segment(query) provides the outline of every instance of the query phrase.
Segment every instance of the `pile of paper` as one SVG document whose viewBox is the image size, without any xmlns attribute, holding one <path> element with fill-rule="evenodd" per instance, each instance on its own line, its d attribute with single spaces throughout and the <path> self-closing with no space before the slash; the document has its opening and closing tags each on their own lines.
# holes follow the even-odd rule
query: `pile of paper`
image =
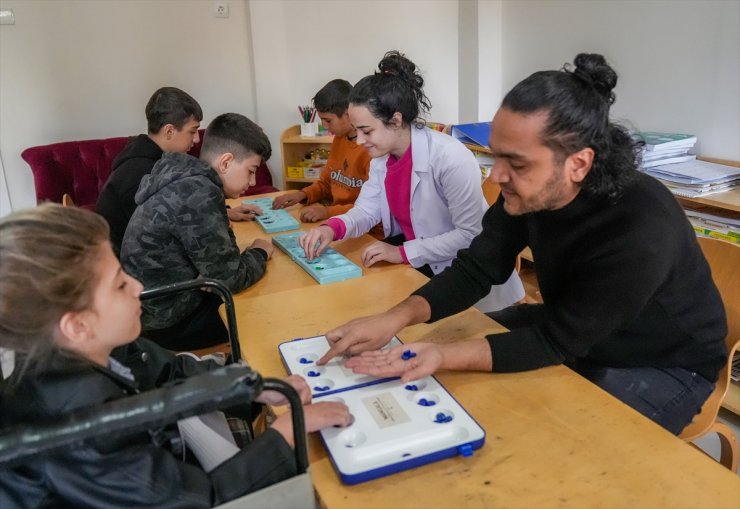
<svg viewBox="0 0 740 509">
<path fill-rule="evenodd" d="M 676 195 L 686 197 L 699 197 L 730 190 L 740 186 L 740 168 L 698 160 L 693 160 L 685 162 L 667 164 L 642 169 L 647 173 L 661 180 Z"/>
</svg>

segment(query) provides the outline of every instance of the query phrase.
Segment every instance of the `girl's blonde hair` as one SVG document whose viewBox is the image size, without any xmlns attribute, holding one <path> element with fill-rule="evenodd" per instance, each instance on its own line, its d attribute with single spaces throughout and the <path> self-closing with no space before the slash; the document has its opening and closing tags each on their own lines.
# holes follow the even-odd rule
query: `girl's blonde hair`
<svg viewBox="0 0 740 509">
<path fill-rule="evenodd" d="M 107 222 L 95 213 L 76 207 L 65 207 L 51 203 L 14 213 L 0 220 L 0 347 L 13 350 L 27 361 L 44 359 L 55 350 L 55 337 L 60 319 L 65 313 L 85 310 L 91 308 L 96 277 L 94 267 L 102 244 L 110 238 Z"/>
</svg>

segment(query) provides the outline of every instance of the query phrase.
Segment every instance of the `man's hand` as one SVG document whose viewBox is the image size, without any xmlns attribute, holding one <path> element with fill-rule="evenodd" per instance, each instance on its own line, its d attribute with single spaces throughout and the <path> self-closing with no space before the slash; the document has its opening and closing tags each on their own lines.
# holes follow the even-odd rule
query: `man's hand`
<svg viewBox="0 0 740 509">
<path fill-rule="evenodd" d="M 345 366 L 352 369 L 354 373 L 366 374 L 378 377 L 391 377 L 400 376 L 403 383 L 420 379 L 433 374 L 442 365 L 443 355 L 439 345 L 431 343 L 413 343 L 409 345 L 400 345 L 389 350 L 367 351 L 346 361 Z"/>
<path fill-rule="evenodd" d="M 380 261 L 385 261 L 396 264 L 403 263 L 403 260 L 400 251 L 400 247 L 391 245 L 381 241 L 377 241 L 366 248 L 361 257 L 363 265 L 369 267 Z"/>
<path fill-rule="evenodd" d="M 306 222 L 317 222 L 328 218 L 328 211 L 327 207 L 321 204 L 312 204 L 314 205 L 307 206 L 301 209 L 300 217 L 301 221 Z"/>
<path fill-rule="evenodd" d="M 299 238 L 299 244 L 303 249 L 308 260 L 312 260 L 321 254 L 325 249 L 334 239 L 334 231 L 328 226 L 323 225 L 309 231 L 300 237 Z"/>
<path fill-rule="evenodd" d="M 259 206 L 251 204 L 247 205 L 241 203 L 240 205 L 233 207 L 227 209 L 227 214 L 230 221 L 235 222 L 253 220 L 257 216 L 262 214 L 263 212 Z"/>
<path fill-rule="evenodd" d="M 420 296 L 411 296 L 386 312 L 366 317 L 355 319 L 326 333 L 326 337 L 330 347 L 329 351 L 316 362 L 320 365 L 325 364 L 334 357 L 343 353 L 358 354 L 364 351 L 380 349 L 387 344 L 394 335 L 404 327 L 428 320 L 431 312 L 428 302 Z"/>
<path fill-rule="evenodd" d="M 257 238 L 252 243 L 250 246 L 250 249 L 257 248 L 263 249 L 267 255 L 267 261 L 271 258 L 274 250 L 274 246 L 271 241 L 265 239 Z"/>
<path fill-rule="evenodd" d="M 394 335 L 402 326 L 396 326 L 388 317 L 386 313 L 379 314 L 355 319 L 330 331 L 325 334 L 330 347 L 329 351 L 316 362 L 321 366 L 337 355 L 346 353 L 351 354 L 357 354 L 364 351 L 380 349 L 388 343 Z"/>
<path fill-rule="evenodd" d="M 307 194 L 301 191 L 296 191 L 277 196 L 273 201 L 272 206 L 273 210 L 282 209 L 299 203 L 307 198 Z"/>
</svg>

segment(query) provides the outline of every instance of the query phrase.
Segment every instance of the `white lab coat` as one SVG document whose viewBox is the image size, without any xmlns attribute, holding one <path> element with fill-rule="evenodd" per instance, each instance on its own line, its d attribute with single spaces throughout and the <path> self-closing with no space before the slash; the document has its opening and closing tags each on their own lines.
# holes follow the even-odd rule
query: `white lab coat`
<svg viewBox="0 0 740 509">
<path fill-rule="evenodd" d="M 480 233 L 482 217 L 488 207 L 482 192 L 480 170 L 473 153 L 453 137 L 430 129 L 411 126 L 412 139 L 411 144 L 413 165 L 411 179 L 411 220 L 416 239 L 403 242 L 407 258 L 414 268 L 428 264 L 436 275 L 451 264 L 460 249 L 467 248 L 474 237 Z M 353 208 L 336 218 L 342 220 L 346 227 L 345 238 L 357 237 L 368 232 L 373 226 L 382 221 L 385 237 L 402 233 L 400 226 L 390 213 L 385 187 L 387 155 L 371 161 L 368 181 L 364 184 Z M 501 309 L 517 302 L 524 296 L 524 289 L 517 274 L 515 271 L 506 283 L 492 287 L 492 292 L 475 306 L 485 312 Z"/>
</svg>

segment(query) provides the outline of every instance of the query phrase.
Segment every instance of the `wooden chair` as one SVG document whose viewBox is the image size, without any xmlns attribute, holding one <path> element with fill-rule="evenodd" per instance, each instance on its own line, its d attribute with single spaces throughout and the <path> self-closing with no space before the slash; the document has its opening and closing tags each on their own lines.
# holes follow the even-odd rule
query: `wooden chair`
<svg viewBox="0 0 740 509">
<path fill-rule="evenodd" d="M 683 431 L 679 437 L 685 441 L 690 442 L 709 433 L 717 433 L 720 441 L 720 463 L 734 472 L 737 471 L 740 454 L 737 438 L 730 427 L 716 420 L 719 410 L 731 382 L 732 357 L 740 346 L 740 247 L 717 239 L 702 237 L 697 239 L 712 270 L 712 276 L 721 294 L 727 315 L 728 331 L 726 342 L 729 354 L 728 361 L 721 371 L 715 389 L 702 407 L 701 411 Z"/>
<path fill-rule="evenodd" d="M 75 205 L 74 201 L 70 195 L 66 193 L 62 196 L 62 205 L 66 207 L 74 207 Z"/>
<path fill-rule="evenodd" d="M 499 185 L 493 182 L 488 178 L 483 179 L 482 187 L 483 193 L 487 203 L 488 203 L 489 207 L 497 200 L 499 195 L 500 195 L 501 189 Z M 521 267 L 521 263 L 522 253 L 516 258 L 516 266 L 515 266 L 517 273 L 520 272 Z M 524 251 L 529 251 L 528 246 Z"/>
</svg>

